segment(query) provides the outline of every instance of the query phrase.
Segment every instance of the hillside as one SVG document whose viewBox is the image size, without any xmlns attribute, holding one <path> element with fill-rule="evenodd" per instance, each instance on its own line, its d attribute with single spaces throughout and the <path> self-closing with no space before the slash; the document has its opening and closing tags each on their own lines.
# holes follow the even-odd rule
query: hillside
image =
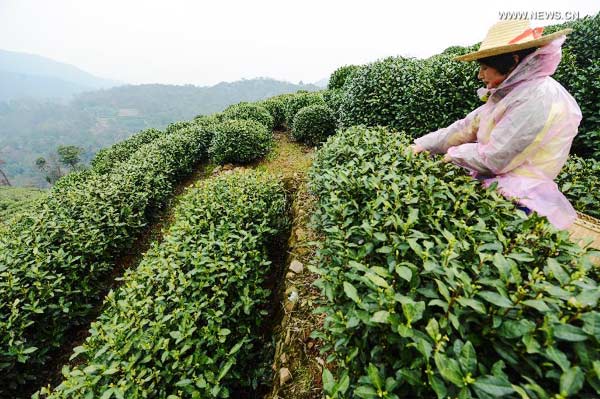
<svg viewBox="0 0 600 399">
<path fill-rule="evenodd" d="M 243 101 L 254 101 L 284 93 L 294 92 L 298 90 L 318 90 L 314 85 L 300 85 L 264 78 L 228 82 L 223 82 L 211 87 L 160 85 L 147 85 L 125 86 L 79 94 L 68 104 L 30 99 L 0 103 L 0 158 L 6 162 L 3 168 L 13 186 L 31 185 L 41 187 L 47 186 L 42 175 L 35 169 L 34 162 L 40 156 L 47 157 L 60 144 L 81 146 L 84 150 L 83 161 L 88 162 L 98 150 L 128 137 L 137 131 L 151 127 L 162 129 L 172 122 L 190 119 L 199 114 L 208 114 L 220 111 L 231 104 Z"/>
<path fill-rule="evenodd" d="M 0 88 L 0 101 L 7 101 L 15 99 L 26 98 L 48 99 L 49 98 L 66 100 L 72 98 L 73 95 L 86 91 L 112 87 L 121 84 L 120 82 L 99 78 L 72 65 L 56 61 L 42 56 L 0 49 Z"/>
<path fill-rule="evenodd" d="M 600 396 L 600 240 L 580 242 L 572 227 L 559 229 L 537 211 L 525 212 L 519 198 L 503 196 L 495 183 L 489 187 L 444 156 L 414 151 L 413 139 L 472 107 L 473 64 L 457 64 L 451 57 L 469 49 L 453 48 L 428 60 L 393 57 L 366 65 L 341 67 L 332 74 L 327 91 L 288 93 L 253 102 L 241 102 L 216 113 L 174 123 L 162 131 L 149 128 L 98 152 L 87 170 L 70 173 L 0 228 L 0 397 L 37 399 L 120 398 L 404 399 L 593 398 Z M 591 223 L 600 215 L 600 160 L 570 156 L 555 181 L 576 210 L 591 216 L 578 217 Z M 566 50 L 570 76 L 585 81 L 594 77 L 584 55 L 590 43 L 582 38 L 579 45 Z M 579 143 L 583 153 L 594 155 L 595 137 L 586 131 L 586 140 Z M 585 119 L 595 128 L 594 107 L 582 106 Z M 594 92 L 578 92 L 581 103 L 599 101 Z M 432 84 L 464 79 L 466 86 L 447 84 L 436 93 Z M 598 21 L 585 19 L 582 30 Z M 534 157 L 525 161 L 539 168 Z"/>
</svg>

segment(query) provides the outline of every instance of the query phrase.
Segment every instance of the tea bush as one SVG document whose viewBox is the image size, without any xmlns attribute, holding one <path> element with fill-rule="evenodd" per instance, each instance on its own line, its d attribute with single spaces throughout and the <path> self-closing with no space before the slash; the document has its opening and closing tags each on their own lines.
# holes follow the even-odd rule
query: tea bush
<svg viewBox="0 0 600 399">
<path fill-rule="evenodd" d="M 344 85 L 340 110 L 341 124 L 346 127 L 361 124 L 369 126 L 388 126 L 396 130 L 405 131 L 412 137 L 417 137 L 447 126 L 466 115 L 481 104 L 475 92 L 481 85 L 477 78 L 478 64 L 474 62 L 454 62 L 453 57 L 476 50 L 476 45 L 468 47 L 451 46 L 441 54 L 422 60 L 399 57 L 392 57 L 363 66 L 352 73 Z M 546 27 L 544 31 L 549 33 L 571 26 L 574 30 L 563 44 L 563 59 L 553 77 L 574 96 L 582 111 L 583 118 L 573 144 L 573 151 L 581 156 L 600 158 L 600 148 L 597 143 L 600 138 L 600 78 L 600 62 L 598 55 L 600 40 L 597 34 L 600 23 L 600 12 L 594 16 L 568 23 Z"/>
<path fill-rule="evenodd" d="M 61 190 L 72 185 L 80 184 L 86 181 L 95 171 L 91 169 L 84 169 L 80 170 L 74 171 L 62 177 L 53 185 L 52 190 Z"/>
<path fill-rule="evenodd" d="M 222 119 L 225 120 L 229 119 L 248 120 L 252 120 L 260 123 L 266 127 L 270 132 L 274 127 L 274 119 L 266 107 L 253 103 L 241 103 L 228 107 L 222 114 Z"/>
<path fill-rule="evenodd" d="M 324 388 L 330 397 L 389 398 L 461 398 L 524 397 L 535 398 L 596 397 L 600 392 L 600 328 L 598 272 L 581 248 L 569 240 L 567 232 L 555 230 L 545 219 L 534 214 L 528 217 L 493 189 L 485 189 L 455 166 L 411 152 L 407 137 L 380 129 L 356 127 L 334 136 L 319 152 L 311 172 L 311 187 L 318 197 L 318 206 L 312 221 L 323 237 L 315 270 L 320 276 L 316 283 L 326 299 L 319 311 L 325 313 L 324 330 L 314 335 L 326 341 L 323 351 L 335 365 L 335 376 L 329 370 L 323 373 Z"/>
<path fill-rule="evenodd" d="M 82 346 L 74 350 L 80 360 L 76 368 L 63 370 L 65 379 L 49 398 L 95 397 L 124 397 L 128 398 L 161 397 L 226 398 L 241 387 L 252 390 L 261 379 L 261 375 L 271 375 L 268 370 L 273 354 L 267 359 L 261 351 L 265 338 L 259 335 L 269 316 L 265 306 L 273 293 L 265 287 L 265 280 L 275 270 L 268 258 L 268 245 L 286 226 L 286 199 L 282 183 L 266 174 L 242 173 L 211 179 L 188 191 L 178 205 L 173 223 L 162 243 L 154 245 L 137 268 L 126 274 L 122 287 L 107 296 L 104 311 L 92 326 L 90 336 Z"/>
<path fill-rule="evenodd" d="M 350 80 L 345 84 L 343 97 L 340 108 L 341 122 L 344 127 L 361 124 L 369 126 L 388 126 L 397 130 L 405 131 L 414 138 L 450 124 L 456 120 L 461 119 L 481 103 L 475 92 L 479 85 L 476 78 L 477 67 L 475 63 L 460 63 L 453 60 L 454 55 L 438 55 L 426 60 L 398 57 L 391 57 L 365 66 L 354 72 Z"/>
<path fill-rule="evenodd" d="M 38 202 L 43 201 L 47 194 L 46 190 L 32 188 L 16 187 L 0 187 L 0 223 L 4 223 L 21 211 L 35 206 Z"/>
<path fill-rule="evenodd" d="M 312 105 L 324 105 L 325 103 L 322 94 L 319 92 L 300 92 L 286 98 L 284 104 L 284 110 L 285 122 L 288 128 L 292 127 L 294 117 L 299 110 L 305 107 Z"/>
<path fill-rule="evenodd" d="M 571 156 L 563 168 L 556 181 L 560 190 L 569 200 L 575 209 L 581 212 L 600 219 L 600 161 L 596 161 L 592 159 L 586 159 L 575 156 Z"/>
<path fill-rule="evenodd" d="M 212 132 L 197 126 L 182 128 L 171 134 L 161 137 L 150 144 L 143 147 L 131 157 L 129 161 L 121 165 L 117 172 L 124 178 L 131 179 L 138 188 L 148 196 L 150 206 L 147 211 L 153 212 L 157 206 L 161 206 L 166 199 L 171 194 L 176 183 L 191 172 L 198 162 L 207 159 L 209 143 L 212 139 Z"/>
<path fill-rule="evenodd" d="M 226 120 L 215 127 L 214 135 L 209 150 L 211 159 L 215 162 L 220 164 L 229 163 L 248 163 L 263 157 L 270 151 L 273 145 L 273 141 L 272 132 L 260 123 L 252 120 Z"/>
<path fill-rule="evenodd" d="M 149 143 L 165 133 L 153 128 L 142 131 L 126 139 L 115 144 L 110 147 L 99 150 L 91 162 L 91 169 L 97 173 L 108 173 L 117 163 L 125 161 L 136 151 L 142 146 Z"/>
<path fill-rule="evenodd" d="M 336 121 L 336 125 L 340 124 L 341 118 L 341 107 L 344 95 L 345 92 L 341 89 L 334 89 L 332 90 L 325 90 L 323 93 L 323 97 L 326 105 L 332 110 L 334 117 Z"/>
<path fill-rule="evenodd" d="M 271 97 L 258 103 L 267 109 L 270 113 L 274 120 L 274 128 L 280 129 L 285 127 L 285 106 L 286 100 L 295 94 L 282 94 L 277 96 Z"/>
<path fill-rule="evenodd" d="M 322 142 L 335 133 L 336 125 L 336 120 L 330 108 L 325 105 L 313 105 L 301 109 L 296 115 L 293 120 L 292 137 L 296 140 L 313 146 Z"/>
<path fill-rule="evenodd" d="M 193 121 L 178 121 L 170 124 L 166 127 L 165 132 L 166 133 L 172 133 L 181 129 L 187 128 L 192 126 L 195 122 Z"/>
<path fill-rule="evenodd" d="M 576 54 L 578 66 L 583 67 L 589 66 L 596 60 L 600 59 L 600 37 L 597 35 L 600 30 L 600 12 L 593 16 L 585 16 L 584 18 L 564 23 L 544 27 L 544 34 L 549 34 L 567 28 L 573 29 L 573 32 L 569 35 L 563 47 L 571 51 Z"/>
<path fill-rule="evenodd" d="M 64 343 L 67 330 L 90 312 L 92 304 L 104 288 L 102 281 L 113 268 L 115 259 L 126 249 L 146 224 L 152 208 L 159 207 L 173 189 L 175 181 L 188 173 L 196 163 L 205 157 L 209 138 L 202 129 L 187 128 L 158 138 L 143 146 L 126 161 L 116 165 L 110 174 L 91 173 L 84 179 L 71 179 L 68 184 L 58 184 L 40 205 L 12 220 L 6 234 L 0 235 L 0 396 L 23 385 L 33 385 L 53 350 Z"/>
<path fill-rule="evenodd" d="M 361 67 L 354 65 L 347 65 L 339 68 L 332 73 L 329 79 L 327 88 L 330 90 L 341 89 L 350 75 Z"/>
</svg>

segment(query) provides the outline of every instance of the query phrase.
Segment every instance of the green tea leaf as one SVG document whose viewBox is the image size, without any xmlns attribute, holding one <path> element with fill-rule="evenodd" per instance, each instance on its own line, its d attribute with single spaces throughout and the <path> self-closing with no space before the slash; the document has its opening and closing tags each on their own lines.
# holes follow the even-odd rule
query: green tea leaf
<svg viewBox="0 0 600 399">
<path fill-rule="evenodd" d="M 571 368 L 567 370 L 561 375 L 560 380 L 560 392 L 563 397 L 573 395 L 580 391 L 583 386 L 584 380 L 584 375 L 580 368 L 576 366 Z"/>
<path fill-rule="evenodd" d="M 388 323 L 389 312 L 381 310 L 382 311 L 378 311 L 371 317 L 370 321 L 378 323 Z"/>
<path fill-rule="evenodd" d="M 478 378 L 473 385 L 473 388 L 477 391 L 482 392 L 493 397 L 500 397 L 512 394 L 515 392 L 513 388 L 511 383 L 507 379 L 495 376 L 488 375 Z"/>
<path fill-rule="evenodd" d="M 555 347 L 554 346 L 547 348 L 545 352 L 546 356 L 549 360 L 553 361 L 564 371 L 568 370 L 571 366 L 570 362 L 567 357 L 565 353 L 564 353 Z"/>
<path fill-rule="evenodd" d="M 331 372 L 325 367 L 323 368 L 322 377 L 322 381 L 325 392 L 331 394 L 334 388 L 335 384 L 335 380 Z"/>
<path fill-rule="evenodd" d="M 379 374 L 379 372 L 376 366 L 371 363 L 369 363 L 368 370 L 368 375 L 372 384 L 380 391 L 383 387 L 383 382 Z"/>
<path fill-rule="evenodd" d="M 351 283 L 344 281 L 343 284 L 343 288 L 346 295 L 355 302 L 357 303 L 361 303 L 361 301 L 359 297 L 356 289 Z"/>
<path fill-rule="evenodd" d="M 495 292 L 489 291 L 482 291 L 477 294 L 478 295 L 487 301 L 500 307 L 505 308 L 509 308 L 513 306 L 513 304 L 511 300 Z"/>
<path fill-rule="evenodd" d="M 461 388 L 464 385 L 462 372 L 461 372 L 459 364 L 456 360 L 447 357 L 441 353 L 437 352 L 434 356 L 435 365 L 443 378 L 448 381 Z"/>
<path fill-rule="evenodd" d="M 533 308 L 543 313 L 549 312 L 551 310 L 550 309 L 546 303 L 542 300 L 526 300 L 521 302 L 522 304 Z"/>
<path fill-rule="evenodd" d="M 555 324 L 554 327 L 554 336 L 559 339 L 566 341 L 575 342 L 583 341 L 589 338 L 587 335 L 581 328 L 571 325 L 567 324 Z"/>
<path fill-rule="evenodd" d="M 467 341 L 463 346 L 460 353 L 459 362 L 462 370 L 464 374 L 471 373 L 475 373 L 477 365 L 477 358 L 475 350 L 471 342 Z"/>
<path fill-rule="evenodd" d="M 589 312 L 582 315 L 581 318 L 584 323 L 582 329 L 585 333 L 595 337 L 600 342 L 600 313 L 593 311 L 594 312 Z"/>
<path fill-rule="evenodd" d="M 409 282 L 411 281 L 412 277 L 412 273 L 411 269 L 405 266 L 396 266 L 396 272 L 400 277 Z"/>
</svg>

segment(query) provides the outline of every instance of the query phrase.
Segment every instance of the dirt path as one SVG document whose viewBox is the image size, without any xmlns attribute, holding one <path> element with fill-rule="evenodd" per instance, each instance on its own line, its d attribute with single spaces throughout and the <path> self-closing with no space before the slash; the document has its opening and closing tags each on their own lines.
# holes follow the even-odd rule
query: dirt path
<svg viewBox="0 0 600 399">
<path fill-rule="evenodd" d="M 307 269 L 314 256 L 314 247 L 309 243 L 317 238 L 308 226 L 314 203 L 314 199 L 307 189 L 307 173 L 313 159 L 314 151 L 291 141 L 288 134 L 281 132 L 276 132 L 277 145 L 274 152 L 255 167 L 270 173 L 282 175 L 290 193 L 292 202 L 291 211 L 292 224 L 287 249 L 285 278 L 280 285 L 280 291 L 276 297 L 280 298 L 278 302 L 280 319 L 274 330 L 276 346 L 273 364 L 272 391 L 263 398 L 268 399 L 276 399 L 280 398 L 293 399 L 321 398 L 321 375 L 323 362 L 319 356 L 319 342 L 310 338 L 311 332 L 321 325 L 322 321 L 320 317 L 312 313 L 320 293 L 312 284 L 317 277 Z"/>
</svg>

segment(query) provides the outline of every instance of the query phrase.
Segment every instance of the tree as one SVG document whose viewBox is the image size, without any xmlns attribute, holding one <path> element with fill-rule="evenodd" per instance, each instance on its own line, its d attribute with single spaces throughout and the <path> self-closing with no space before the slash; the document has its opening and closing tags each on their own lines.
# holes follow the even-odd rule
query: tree
<svg viewBox="0 0 600 399">
<path fill-rule="evenodd" d="M 35 162 L 35 164 L 38 169 L 46 174 L 45 179 L 51 186 L 60 178 L 68 173 L 61 170 L 61 164 L 71 170 L 81 169 L 82 168 L 80 164 L 81 156 L 84 150 L 79 147 L 70 145 L 70 146 L 59 145 L 56 151 L 56 155 L 51 153 L 49 160 L 43 157 L 39 157 Z"/>
<path fill-rule="evenodd" d="M 67 146 L 60 145 L 57 149 L 57 153 L 59 157 L 59 160 L 63 165 L 68 166 L 72 169 L 74 169 L 81 159 L 80 157 L 83 152 L 83 149 L 79 147 L 71 145 Z"/>
<path fill-rule="evenodd" d="M 0 168 L 0 186 L 6 185 L 7 186 L 11 186 L 10 182 L 6 174 Z M 4 164 L 5 163 L 4 161 L 0 159 L 0 166 Z"/>
</svg>

